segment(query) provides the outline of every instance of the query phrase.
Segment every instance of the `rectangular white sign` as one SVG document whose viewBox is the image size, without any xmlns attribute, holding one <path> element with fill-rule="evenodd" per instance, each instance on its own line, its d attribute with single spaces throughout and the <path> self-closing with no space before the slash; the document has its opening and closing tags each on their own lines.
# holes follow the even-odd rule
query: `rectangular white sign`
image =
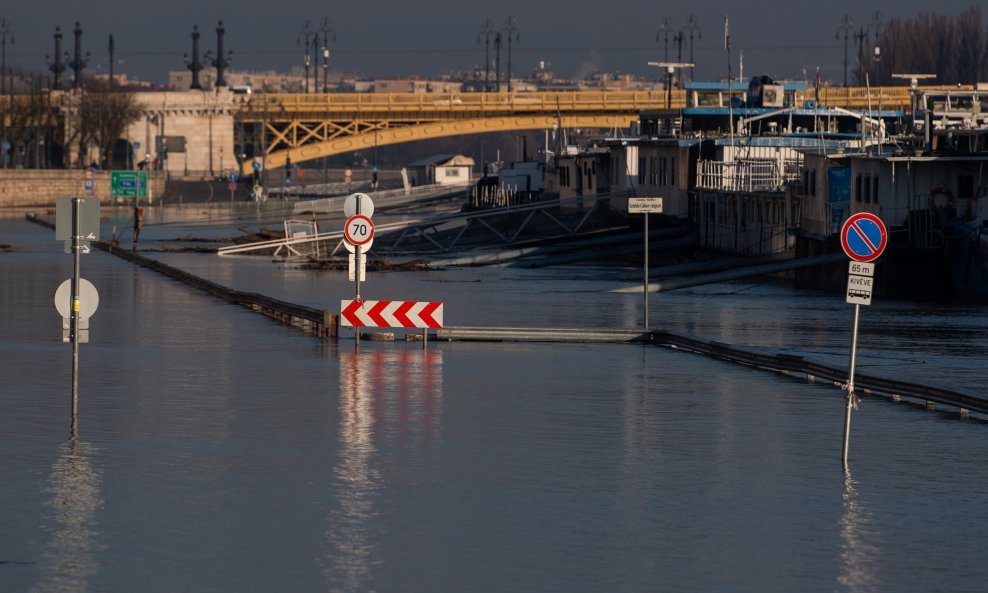
<svg viewBox="0 0 988 593">
<path fill-rule="evenodd" d="M 355 281 L 355 257 L 356 253 L 350 253 L 348 260 L 349 265 L 348 268 L 348 281 Z M 366 254 L 361 253 L 359 272 L 361 282 L 366 282 Z"/>
<path fill-rule="evenodd" d="M 850 304 L 869 305 L 871 304 L 873 285 L 873 278 L 866 276 L 850 275 L 848 279 L 847 296 L 846 302 Z"/>
<path fill-rule="evenodd" d="M 663 213 L 663 197 L 628 197 L 628 213 Z"/>
<path fill-rule="evenodd" d="M 848 271 L 849 275 L 855 275 L 873 277 L 874 275 L 875 263 L 870 263 L 851 261 L 849 264 L 849 269 Z"/>
</svg>

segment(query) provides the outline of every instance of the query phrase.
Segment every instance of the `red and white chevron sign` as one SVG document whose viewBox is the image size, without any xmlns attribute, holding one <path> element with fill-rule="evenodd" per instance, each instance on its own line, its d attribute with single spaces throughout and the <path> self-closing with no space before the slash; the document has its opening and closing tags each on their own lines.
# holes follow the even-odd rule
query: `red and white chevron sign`
<svg viewBox="0 0 988 593">
<path fill-rule="evenodd" d="M 372 301 L 342 300 L 341 305 L 341 325 L 356 327 L 395 327 L 418 328 L 443 328 L 443 303 L 439 302 L 391 301 Z"/>
</svg>

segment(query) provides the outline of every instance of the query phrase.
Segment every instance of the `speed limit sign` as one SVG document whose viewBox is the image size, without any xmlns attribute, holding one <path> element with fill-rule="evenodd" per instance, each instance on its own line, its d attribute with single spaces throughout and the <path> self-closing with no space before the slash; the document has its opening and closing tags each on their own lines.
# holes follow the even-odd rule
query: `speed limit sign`
<svg viewBox="0 0 988 593">
<path fill-rule="evenodd" d="M 344 237 L 347 242 L 356 246 L 364 246 L 372 241 L 374 233 L 374 225 L 372 221 L 368 216 L 361 214 L 357 214 L 347 219 L 344 229 Z"/>
</svg>

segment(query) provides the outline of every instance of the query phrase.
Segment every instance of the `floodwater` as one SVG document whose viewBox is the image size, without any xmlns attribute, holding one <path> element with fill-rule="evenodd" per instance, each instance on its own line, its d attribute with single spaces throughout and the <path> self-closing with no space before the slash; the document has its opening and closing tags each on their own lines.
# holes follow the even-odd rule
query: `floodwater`
<svg viewBox="0 0 988 593">
<path fill-rule="evenodd" d="M 80 346 L 78 430 L 70 433 L 71 346 L 60 341 L 60 321 L 52 300 L 56 287 L 71 275 L 72 261 L 48 229 L 10 218 L 0 223 L 0 274 L 0 592 L 553 591 L 983 591 L 988 575 L 988 423 L 947 410 L 929 412 L 917 405 L 866 397 L 853 417 L 849 476 L 839 468 L 844 401 L 840 390 L 664 348 L 636 345 L 360 342 L 319 340 L 99 251 L 83 257 L 82 273 L 100 292 L 88 343 Z M 641 324 L 642 295 L 607 292 L 626 285 L 593 268 L 494 269 L 371 273 L 361 292 L 368 299 L 443 300 L 447 326 L 635 327 Z M 834 365 L 847 364 L 852 308 L 837 297 L 752 281 L 649 295 L 650 320 L 656 328 L 770 352 L 787 352 Z M 984 394 L 988 307 L 876 300 L 860 314 L 859 371 Z M 334 310 L 355 291 L 342 272 L 308 271 L 258 258 L 152 252 L 153 257 L 234 288 Z M 152 225 L 141 236 L 182 236 Z"/>
</svg>

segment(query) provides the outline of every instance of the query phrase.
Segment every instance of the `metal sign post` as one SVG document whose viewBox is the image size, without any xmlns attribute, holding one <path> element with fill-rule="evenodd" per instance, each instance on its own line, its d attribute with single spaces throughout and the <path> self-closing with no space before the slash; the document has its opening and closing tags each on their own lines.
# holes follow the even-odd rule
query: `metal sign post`
<svg viewBox="0 0 988 593">
<path fill-rule="evenodd" d="M 80 274 L 81 254 L 89 252 L 88 246 L 90 240 L 99 240 L 99 200 L 94 199 L 77 198 L 61 198 L 56 201 L 56 240 L 65 240 L 67 250 L 73 254 L 73 276 L 70 281 L 69 306 L 61 313 L 68 318 L 69 339 L 72 344 L 71 403 L 72 424 L 74 429 L 78 408 L 78 358 L 80 338 L 83 327 L 83 321 L 88 320 L 90 312 L 88 308 L 84 311 L 81 305 L 82 285 L 83 281 Z M 56 292 L 56 308 L 60 307 L 58 300 L 60 295 Z"/>
<path fill-rule="evenodd" d="M 852 408 L 856 408 L 858 399 L 854 391 L 858 330 L 861 305 L 871 305 L 872 283 L 875 266 L 873 262 L 882 254 L 887 244 L 888 237 L 886 227 L 878 216 L 868 213 L 859 213 L 851 216 L 844 224 L 841 231 L 841 242 L 843 250 L 853 261 L 849 264 L 846 302 L 854 305 L 846 400 L 842 452 L 842 469 L 848 472 L 848 457 Z"/>
<path fill-rule="evenodd" d="M 80 244 L 82 239 L 81 234 L 81 217 L 79 213 L 81 198 L 72 198 L 72 225 L 73 277 L 70 298 L 70 335 L 72 343 L 71 412 L 72 425 L 75 427 L 78 409 L 78 363 L 79 341 L 79 319 L 80 273 L 81 255 Z"/>
<path fill-rule="evenodd" d="M 369 196 L 361 193 L 355 193 L 347 197 L 344 203 L 344 213 L 348 218 L 344 227 L 344 242 L 348 249 L 354 252 L 355 271 L 354 275 L 355 287 L 355 302 L 362 302 L 360 292 L 361 274 L 363 266 L 364 249 L 368 249 L 373 242 L 374 226 L 370 218 L 374 210 L 373 203 Z M 355 334 L 356 345 L 359 345 L 360 335 L 358 330 Z"/>
<path fill-rule="evenodd" d="M 649 329 L 648 308 L 648 292 L 649 282 L 648 278 L 649 260 L 649 213 L 662 213 L 663 209 L 663 197 L 628 197 L 628 213 L 644 213 L 644 238 L 643 275 L 643 298 L 644 312 L 643 317 L 644 329 Z"/>
</svg>

